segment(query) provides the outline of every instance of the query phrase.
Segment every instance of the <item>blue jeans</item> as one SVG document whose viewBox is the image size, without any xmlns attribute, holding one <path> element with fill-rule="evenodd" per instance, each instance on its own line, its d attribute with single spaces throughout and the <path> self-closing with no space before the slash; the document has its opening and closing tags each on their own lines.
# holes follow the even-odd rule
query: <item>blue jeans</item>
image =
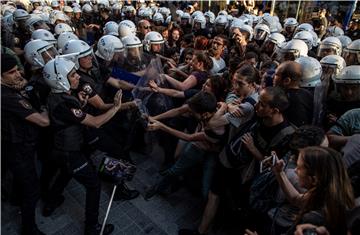
<svg viewBox="0 0 360 235">
<path fill-rule="evenodd" d="M 159 188 L 163 190 L 169 186 L 172 181 L 171 178 L 183 175 L 188 170 L 201 163 L 203 167 L 202 188 L 202 194 L 206 199 L 209 191 L 213 176 L 216 162 L 216 158 L 217 154 L 213 152 L 207 152 L 199 148 L 190 142 L 187 142 L 184 147 L 179 156 L 179 158 L 174 165 L 165 171 L 165 176 L 160 183 Z"/>
</svg>

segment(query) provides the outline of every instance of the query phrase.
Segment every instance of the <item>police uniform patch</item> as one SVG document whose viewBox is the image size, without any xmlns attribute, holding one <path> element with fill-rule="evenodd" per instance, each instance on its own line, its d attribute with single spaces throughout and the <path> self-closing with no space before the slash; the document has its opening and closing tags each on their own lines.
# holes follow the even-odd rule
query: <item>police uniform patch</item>
<svg viewBox="0 0 360 235">
<path fill-rule="evenodd" d="M 26 109 L 32 109 L 32 105 L 27 101 L 22 99 L 23 100 L 19 100 L 19 103 Z"/>
<path fill-rule="evenodd" d="M 75 116 L 79 118 L 83 117 L 84 114 L 82 110 L 80 109 L 71 109 L 71 110 L 74 115 Z"/>
</svg>

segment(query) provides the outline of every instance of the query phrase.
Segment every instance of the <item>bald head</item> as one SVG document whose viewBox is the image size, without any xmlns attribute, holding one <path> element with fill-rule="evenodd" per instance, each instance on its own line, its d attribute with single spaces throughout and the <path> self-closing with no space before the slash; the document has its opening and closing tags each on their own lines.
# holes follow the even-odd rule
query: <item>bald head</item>
<svg viewBox="0 0 360 235">
<path fill-rule="evenodd" d="M 292 61 L 288 61 L 281 63 L 277 69 L 276 69 L 274 81 L 274 85 L 283 87 L 288 86 L 285 84 L 290 84 L 292 85 L 299 84 L 302 74 L 301 66 L 299 63 Z"/>
</svg>

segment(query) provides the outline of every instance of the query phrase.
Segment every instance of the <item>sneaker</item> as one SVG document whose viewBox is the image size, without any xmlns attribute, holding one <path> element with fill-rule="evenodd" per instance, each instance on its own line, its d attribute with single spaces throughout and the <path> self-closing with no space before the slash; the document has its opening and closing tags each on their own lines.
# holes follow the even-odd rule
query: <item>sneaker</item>
<svg viewBox="0 0 360 235">
<path fill-rule="evenodd" d="M 122 185 L 118 185 L 118 187 L 115 193 L 113 201 L 125 200 L 131 200 L 139 196 L 140 193 L 136 190 L 132 190 L 128 188 L 125 184 L 120 184 Z"/>
<path fill-rule="evenodd" d="M 85 229 L 84 235 L 98 235 L 100 234 L 102 225 L 101 224 L 97 224 L 94 226 L 86 226 Z M 114 225 L 110 224 L 106 224 L 104 228 L 103 235 L 107 235 L 112 233 L 114 230 Z"/>
<path fill-rule="evenodd" d="M 199 230 L 184 229 L 180 229 L 178 233 L 178 235 L 204 235 L 206 234 L 201 234 L 197 231 Z"/>
<path fill-rule="evenodd" d="M 46 203 L 44 206 L 42 213 L 42 214 L 44 217 L 48 217 L 52 215 L 52 214 L 55 210 L 57 208 L 62 205 L 65 199 L 63 195 L 62 195 L 58 197 L 56 197 L 58 198 L 54 201 L 50 203 Z"/>
</svg>

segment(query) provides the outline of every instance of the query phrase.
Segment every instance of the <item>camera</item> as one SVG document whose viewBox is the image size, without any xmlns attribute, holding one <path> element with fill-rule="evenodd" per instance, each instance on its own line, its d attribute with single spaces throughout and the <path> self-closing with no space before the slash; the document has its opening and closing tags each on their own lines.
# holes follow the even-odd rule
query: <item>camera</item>
<svg viewBox="0 0 360 235">
<path fill-rule="evenodd" d="M 267 157 L 263 160 L 260 163 L 260 173 L 267 171 L 270 171 L 272 166 L 274 166 L 276 162 L 277 156 L 275 152 L 273 150 L 271 153 L 271 156 Z"/>
<path fill-rule="evenodd" d="M 307 229 L 303 230 L 303 235 L 317 235 L 316 229 L 314 228 L 310 228 L 312 229 Z"/>
</svg>

